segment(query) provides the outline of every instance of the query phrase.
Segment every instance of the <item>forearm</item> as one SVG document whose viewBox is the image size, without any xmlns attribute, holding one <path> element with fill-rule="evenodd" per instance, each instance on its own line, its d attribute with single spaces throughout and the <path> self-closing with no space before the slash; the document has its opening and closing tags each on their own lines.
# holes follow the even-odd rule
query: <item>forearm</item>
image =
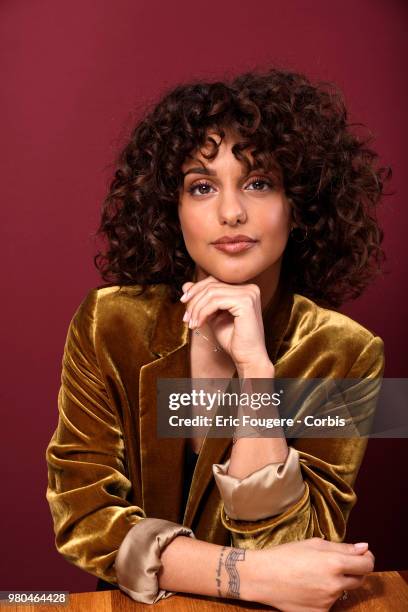
<svg viewBox="0 0 408 612">
<path fill-rule="evenodd" d="M 235 548 L 213 544 L 184 536 L 178 536 L 164 549 L 161 555 L 162 566 L 158 575 L 159 587 L 168 591 L 182 592 L 226 598 L 233 598 L 251 601 L 249 592 L 251 584 L 250 571 L 254 566 L 255 556 L 257 551 Z"/>
<path fill-rule="evenodd" d="M 288 454 L 288 447 L 284 433 L 282 428 L 275 427 L 274 430 L 277 437 L 239 437 L 232 448 L 228 474 L 238 478 L 244 478 L 253 472 L 261 468 L 270 463 L 284 462 Z M 268 363 L 251 368 L 238 368 L 238 374 L 240 379 L 274 379 L 274 367 L 272 363 Z M 245 380 L 244 386 L 241 390 L 250 393 L 253 389 L 254 383 L 250 380 Z M 272 418 L 279 418 L 279 414 L 275 406 L 271 406 L 269 412 L 268 416 Z M 273 393 L 273 387 L 263 389 L 269 393 Z"/>
</svg>

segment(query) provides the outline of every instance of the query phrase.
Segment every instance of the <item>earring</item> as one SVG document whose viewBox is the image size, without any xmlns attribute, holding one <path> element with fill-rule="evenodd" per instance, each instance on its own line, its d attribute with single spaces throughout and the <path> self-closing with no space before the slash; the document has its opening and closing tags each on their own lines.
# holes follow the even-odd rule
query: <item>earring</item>
<svg viewBox="0 0 408 612">
<path fill-rule="evenodd" d="M 308 232 L 307 227 L 305 232 L 303 235 L 303 239 L 300 240 L 295 238 L 294 230 L 299 229 L 301 228 L 293 227 L 291 230 L 290 235 L 293 241 L 297 243 L 302 243 L 306 241 L 308 237 Z"/>
</svg>

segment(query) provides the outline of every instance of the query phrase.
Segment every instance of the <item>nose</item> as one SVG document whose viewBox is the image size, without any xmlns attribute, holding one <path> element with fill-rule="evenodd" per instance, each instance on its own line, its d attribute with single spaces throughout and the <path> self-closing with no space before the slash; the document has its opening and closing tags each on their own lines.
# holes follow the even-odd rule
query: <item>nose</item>
<svg viewBox="0 0 408 612">
<path fill-rule="evenodd" d="M 231 192 L 227 193 L 223 193 L 218 200 L 218 212 L 219 220 L 221 224 L 225 223 L 233 225 L 238 222 L 242 223 L 246 221 L 247 215 L 245 208 L 240 201 L 239 195 Z"/>
</svg>

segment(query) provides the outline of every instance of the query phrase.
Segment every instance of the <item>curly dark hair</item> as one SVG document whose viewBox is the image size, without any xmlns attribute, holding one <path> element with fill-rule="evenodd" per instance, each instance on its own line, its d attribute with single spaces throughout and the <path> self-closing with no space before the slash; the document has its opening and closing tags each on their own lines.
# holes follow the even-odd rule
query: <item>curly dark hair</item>
<svg viewBox="0 0 408 612">
<path fill-rule="evenodd" d="M 119 285 L 140 284 L 142 294 L 150 284 L 164 283 L 169 286 L 171 301 L 180 299 L 182 283 L 193 279 L 195 263 L 186 250 L 178 217 L 178 201 L 183 182 L 181 167 L 188 156 L 195 153 L 206 143 L 209 131 L 224 137 L 225 129 L 232 130 L 239 138 L 232 149 L 233 155 L 249 168 L 279 169 L 285 194 L 293 202 L 293 220 L 298 229 L 289 237 L 284 254 L 281 273 L 289 276 L 294 290 L 325 307 L 336 308 L 349 299 L 356 299 L 374 278 L 381 273 L 386 256 L 382 248 L 383 232 L 377 221 L 376 208 L 384 194 L 384 183 L 392 177 L 391 167 L 375 167 L 378 154 L 367 146 L 373 135 L 363 139 L 349 129 L 355 124 L 348 124 L 343 94 L 333 83 L 321 82 L 313 84 L 305 75 L 284 70 L 272 69 L 263 73 L 252 71 L 237 76 L 228 82 L 208 82 L 196 81 L 179 85 L 169 91 L 137 124 L 115 163 L 117 167 L 107 196 L 103 203 L 101 221 L 96 236 L 103 235 L 108 241 L 106 252 L 95 255 L 94 263 L 104 280 Z M 250 146 L 254 165 L 250 163 L 244 152 Z M 215 150 L 208 158 L 217 155 L 217 144 L 213 141 Z"/>
</svg>

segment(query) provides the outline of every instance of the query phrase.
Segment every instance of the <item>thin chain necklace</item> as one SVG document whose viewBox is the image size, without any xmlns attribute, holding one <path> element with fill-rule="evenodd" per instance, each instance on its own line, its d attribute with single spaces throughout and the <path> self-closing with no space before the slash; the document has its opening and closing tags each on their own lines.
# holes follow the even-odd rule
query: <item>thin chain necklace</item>
<svg viewBox="0 0 408 612">
<path fill-rule="evenodd" d="M 216 352 L 225 352 L 218 344 L 214 345 L 206 336 L 197 329 L 193 330 L 193 332 L 197 335 L 201 336 L 204 338 L 214 346 L 213 351 Z M 234 445 L 237 441 L 239 439 L 236 434 L 235 430 L 232 437 L 232 445 Z"/>
<path fill-rule="evenodd" d="M 194 332 L 195 334 L 203 337 L 204 338 L 213 345 L 213 351 L 216 352 L 220 352 L 218 351 L 224 352 L 222 348 L 222 347 L 217 344 L 213 344 L 204 334 L 197 329 L 195 329 Z"/>
</svg>

